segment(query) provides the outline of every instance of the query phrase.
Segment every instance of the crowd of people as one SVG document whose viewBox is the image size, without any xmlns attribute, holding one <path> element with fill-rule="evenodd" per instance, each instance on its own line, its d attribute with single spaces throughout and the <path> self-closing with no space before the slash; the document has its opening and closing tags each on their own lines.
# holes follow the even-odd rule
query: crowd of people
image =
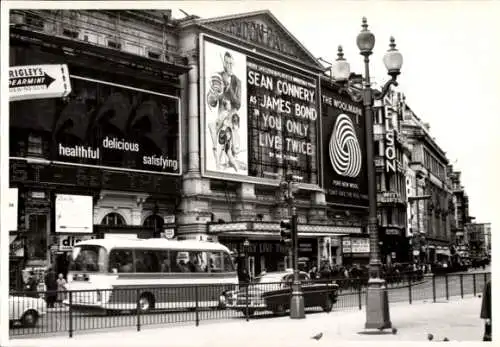
<svg viewBox="0 0 500 347">
<path fill-rule="evenodd" d="M 53 308 L 57 305 L 61 305 L 66 297 L 66 285 L 67 283 L 62 272 L 57 275 L 53 267 L 49 267 L 46 272 L 44 277 L 45 295 L 45 299 L 47 303 L 47 308 Z M 34 272 L 30 271 L 25 287 L 25 295 L 32 297 L 39 297 L 40 293 L 39 286 L 40 282 Z"/>
<path fill-rule="evenodd" d="M 332 280 L 336 280 L 338 285 L 342 288 L 353 287 L 367 282 L 369 275 L 369 270 L 368 265 L 354 264 L 344 265 L 340 266 L 335 264 L 331 265 L 325 262 L 321 266 L 319 269 L 314 265 L 308 272 L 309 276 L 312 280 L 319 280 L 323 279 Z M 413 280 L 422 280 L 423 274 L 431 271 L 431 266 L 426 264 L 405 264 L 395 263 L 389 265 L 383 264 L 380 270 L 382 278 L 385 278 L 388 283 L 398 283 L 409 277 Z"/>
</svg>

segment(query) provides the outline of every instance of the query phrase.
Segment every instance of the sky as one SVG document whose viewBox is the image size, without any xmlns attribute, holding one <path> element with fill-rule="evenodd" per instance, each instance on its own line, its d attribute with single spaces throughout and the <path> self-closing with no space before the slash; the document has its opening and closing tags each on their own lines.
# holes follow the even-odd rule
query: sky
<svg viewBox="0 0 500 347">
<path fill-rule="evenodd" d="M 361 18 L 367 16 L 370 31 L 375 34 L 376 42 L 370 65 L 372 77 L 381 85 L 388 79 L 382 58 L 388 47 L 390 35 L 394 36 L 404 61 L 399 81 L 399 88 L 406 96 L 407 103 L 423 122 L 430 122 L 430 132 L 456 169 L 462 172 L 462 181 L 470 200 L 470 212 L 477 222 L 493 222 L 493 229 L 500 224 L 500 215 L 498 211 L 498 168 L 496 152 L 500 147 L 500 136 L 496 133 L 500 124 L 500 44 L 500 26 L 497 22 L 500 11 L 500 2 L 479 1 L 331 1 L 308 0 L 304 1 L 221 1 L 169 2 L 167 7 L 172 8 L 174 17 L 178 18 L 184 16 L 180 10 L 206 18 L 267 9 L 315 56 L 331 61 L 335 60 L 338 45 L 343 45 L 345 57 L 351 65 L 351 71 L 362 72 L 362 58 L 356 45 L 356 37 L 361 29 Z"/>
<path fill-rule="evenodd" d="M 185 16 L 180 10 L 207 18 L 265 9 L 269 9 L 286 28 L 315 56 L 331 61 L 335 59 L 338 45 L 343 45 L 345 57 L 351 64 L 351 71 L 362 72 L 362 59 L 356 46 L 356 37 L 361 29 L 361 17 L 367 17 L 370 30 L 375 34 L 376 43 L 371 60 L 371 76 L 380 86 L 388 79 L 382 58 L 388 47 L 390 35 L 394 36 L 404 60 L 401 74 L 398 79 L 401 91 L 405 93 L 407 102 L 420 119 L 431 124 L 430 132 L 456 169 L 462 171 L 462 182 L 470 199 L 470 213 L 480 222 L 492 222 L 494 228 L 500 224 L 496 194 L 498 195 L 496 150 L 500 148 L 500 137 L 495 133 L 499 129 L 500 91 L 500 70 L 497 63 L 500 59 L 500 25 L 496 24 L 496 16 L 500 11 L 500 2 L 484 1 L 327 1 L 315 0 L 299 1 L 288 0 L 284 1 L 126 1 L 56 2 L 55 6 L 62 7 L 77 3 L 82 7 L 111 6 L 172 9 L 174 18 Z M 38 2 L 43 6 L 50 2 Z"/>
</svg>

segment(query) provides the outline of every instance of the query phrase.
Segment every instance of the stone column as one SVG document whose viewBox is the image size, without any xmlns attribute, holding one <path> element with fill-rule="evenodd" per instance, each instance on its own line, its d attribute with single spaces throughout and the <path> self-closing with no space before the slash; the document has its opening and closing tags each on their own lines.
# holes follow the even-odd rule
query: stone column
<svg viewBox="0 0 500 347">
<path fill-rule="evenodd" d="M 183 238 L 188 238 L 200 239 L 206 236 L 207 227 L 206 223 L 210 220 L 210 206 L 209 202 L 205 197 L 209 195 L 210 189 L 209 180 L 201 178 L 201 168 L 200 163 L 204 156 L 200 152 L 200 145 L 199 141 L 200 133 L 200 117 L 198 101 L 199 95 L 198 53 L 196 49 L 186 53 L 190 69 L 183 81 L 183 86 L 184 90 L 183 97 L 187 99 L 188 103 L 187 112 L 187 129 L 183 132 L 183 136 L 188 139 L 187 146 L 187 161 L 188 159 L 187 172 L 183 175 L 182 182 L 182 198 L 178 215 L 178 224 L 177 235 Z"/>
<path fill-rule="evenodd" d="M 308 222 L 311 224 L 323 224 L 327 221 L 326 210 L 326 203 L 325 196 L 324 192 L 318 191 L 320 192 L 311 192 L 311 206 L 308 212 Z"/>
<path fill-rule="evenodd" d="M 189 52 L 188 59 L 188 65 L 190 69 L 188 73 L 187 83 L 188 115 L 188 128 L 186 133 L 188 140 L 188 176 L 194 175 L 199 177 L 200 171 L 200 153 L 199 149 L 200 123 L 199 109 L 198 105 L 199 93 L 198 52 Z"/>
</svg>

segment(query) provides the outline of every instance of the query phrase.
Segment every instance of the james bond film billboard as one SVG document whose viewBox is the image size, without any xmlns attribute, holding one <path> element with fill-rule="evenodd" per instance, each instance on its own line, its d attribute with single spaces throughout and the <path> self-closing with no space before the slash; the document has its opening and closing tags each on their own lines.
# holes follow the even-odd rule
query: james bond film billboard
<svg viewBox="0 0 500 347">
<path fill-rule="evenodd" d="M 72 91 L 66 98 L 56 98 L 10 102 L 10 125 L 11 137 L 21 137 L 28 129 L 42 135 L 50 150 L 50 155 L 44 158 L 57 162 L 122 170 L 132 170 L 177 175 L 181 173 L 179 105 L 179 98 L 152 91 L 87 78 L 80 76 L 71 76 Z M 19 150 L 11 145 L 11 157 L 15 157 Z"/>
<path fill-rule="evenodd" d="M 289 69 L 275 62 L 266 61 L 242 50 L 217 43 L 209 38 L 202 39 L 203 51 L 203 66 L 204 78 L 201 98 L 205 116 L 202 125 L 204 137 L 205 172 L 223 178 L 258 181 L 278 179 L 288 173 L 301 177 L 303 183 L 318 185 L 318 142 L 318 109 L 317 79 Z"/>
<path fill-rule="evenodd" d="M 323 162 L 323 185 L 326 192 L 326 202 L 333 203 L 366 206 L 368 205 L 368 192 L 367 184 L 364 116 L 362 104 L 353 102 L 347 96 L 339 95 L 333 91 L 323 87 L 322 92 L 322 118 Z"/>
</svg>

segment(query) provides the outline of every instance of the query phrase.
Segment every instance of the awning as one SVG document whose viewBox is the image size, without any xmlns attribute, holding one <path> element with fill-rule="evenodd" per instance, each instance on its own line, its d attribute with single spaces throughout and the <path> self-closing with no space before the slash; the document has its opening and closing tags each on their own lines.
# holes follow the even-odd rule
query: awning
<svg viewBox="0 0 500 347">
<path fill-rule="evenodd" d="M 272 239 L 280 237 L 280 222 L 251 222 L 232 222 L 220 224 L 212 223 L 208 225 L 209 234 L 226 237 L 241 237 L 268 238 Z M 332 237 L 353 234 L 362 234 L 362 227 L 338 226 L 326 225 L 304 224 L 298 223 L 298 233 L 299 237 Z"/>
</svg>

